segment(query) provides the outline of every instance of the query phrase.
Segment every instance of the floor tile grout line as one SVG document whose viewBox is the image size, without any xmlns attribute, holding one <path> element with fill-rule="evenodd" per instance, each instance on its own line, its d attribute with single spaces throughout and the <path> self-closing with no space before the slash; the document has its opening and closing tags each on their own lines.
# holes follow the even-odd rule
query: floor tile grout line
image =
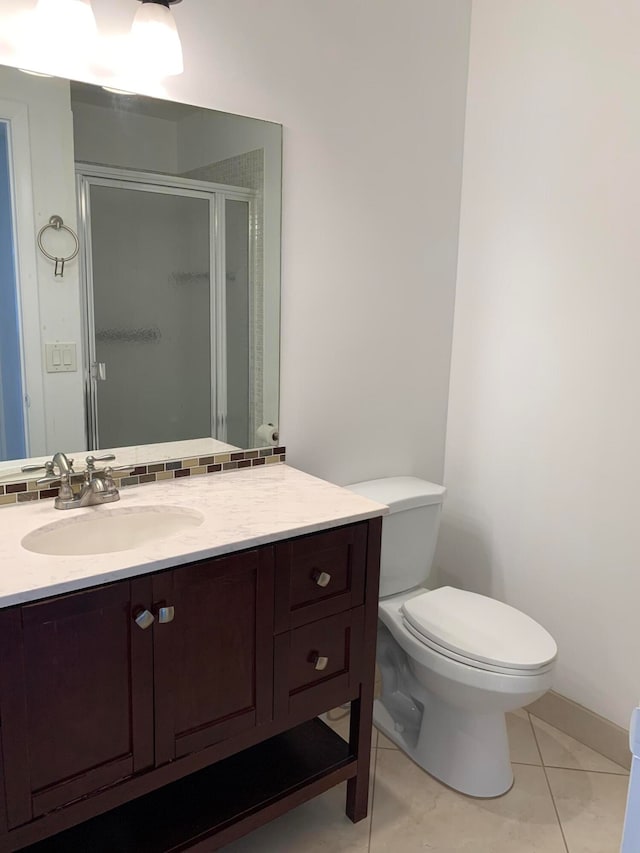
<svg viewBox="0 0 640 853">
<path fill-rule="evenodd" d="M 559 729 L 557 731 L 573 740 L 580 745 L 585 747 L 592 752 L 620 768 L 620 770 L 598 770 L 579 767 L 565 767 L 561 765 L 546 763 L 542 755 L 541 750 L 539 750 L 542 760 L 543 766 L 555 769 L 561 769 L 578 770 L 586 772 L 601 773 L 609 775 L 630 776 L 630 771 L 622 765 L 618 764 L 611 759 L 574 737 L 566 733 Z M 533 715 L 528 712 L 530 724 L 535 734 L 536 728 L 534 720 L 539 721 L 553 729 L 557 729 L 551 724 Z"/>
<path fill-rule="evenodd" d="M 576 772 L 590 773 L 616 777 L 623 777 L 628 778 L 630 774 L 624 773 L 618 773 L 610 771 L 593 770 L 589 769 L 563 766 L 551 764 L 547 765 L 543 764 L 537 764 L 530 762 L 511 760 L 511 764 L 521 766 L 545 767 L 549 769 Z"/>
<path fill-rule="evenodd" d="M 543 719 L 527 711 L 532 728 L 535 730 L 535 725 L 534 720 L 538 721 L 551 728 L 570 738 L 582 746 L 585 747 L 605 759 L 617 765 L 617 762 L 595 749 L 591 746 L 583 741 L 557 727 Z M 622 765 L 618 764 L 622 769 L 623 772 L 617 773 L 613 773 L 610 775 L 629 775 L 630 771 Z M 588 772 L 612 772 L 610 771 L 585 771 Z M 565 768 L 568 769 L 577 769 L 575 768 Z"/>
<path fill-rule="evenodd" d="M 529 722 L 534 738 L 538 752 L 540 756 L 541 764 L 553 807 L 566 851 L 570 853 L 568 844 L 553 793 L 542 754 L 534 726 L 531 720 L 531 716 L 529 713 Z"/>
<path fill-rule="evenodd" d="M 549 764 L 544 766 L 549 769 L 576 772 L 581 772 L 593 774 L 617 777 L 629 778 L 630 774 L 628 773 L 598 770 L 584 768 L 568 767 L 560 765 Z"/>
</svg>

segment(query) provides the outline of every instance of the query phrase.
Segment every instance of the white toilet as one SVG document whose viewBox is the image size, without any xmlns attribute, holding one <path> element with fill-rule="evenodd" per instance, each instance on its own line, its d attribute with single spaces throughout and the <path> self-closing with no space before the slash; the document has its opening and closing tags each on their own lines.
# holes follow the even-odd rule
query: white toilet
<svg viewBox="0 0 640 853">
<path fill-rule="evenodd" d="M 448 586 L 430 591 L 425 587 L 434 555 L 445 488 L 413 477 L 395 477 L 354 484 L 346 488 L 390 507 L 383 521 L 377 662 L 382 675 L 382 694 L 373 707 L 375 726 L 429 773 L 456 790 L 475 797 L 496 797 L 508 791 L 513 782 L 504 714 L 536 700 L 551 687 L 557 645 L 549 633 L 531 618 L 502 602 Z"/>
</svg>

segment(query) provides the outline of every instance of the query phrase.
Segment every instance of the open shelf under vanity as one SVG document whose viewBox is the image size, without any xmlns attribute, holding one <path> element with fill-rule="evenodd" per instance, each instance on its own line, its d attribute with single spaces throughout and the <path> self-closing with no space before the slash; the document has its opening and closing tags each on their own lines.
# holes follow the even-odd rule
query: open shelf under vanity
<svg viewBox="0 0 640 853">
<path fill-rule="evenodd" d="M 240 837 L 264 822 L 265 812 L 274 818 L 356 774 L 358 760 L 350 753 L 348 744 L 319 719 L 314 719 L 255 746 L 51 838 L 23 849 L 32 853 L 69 853 L 74 850 L 95 853 L 173 853 L 189 850 L 213 850 Z"/>
</svg>

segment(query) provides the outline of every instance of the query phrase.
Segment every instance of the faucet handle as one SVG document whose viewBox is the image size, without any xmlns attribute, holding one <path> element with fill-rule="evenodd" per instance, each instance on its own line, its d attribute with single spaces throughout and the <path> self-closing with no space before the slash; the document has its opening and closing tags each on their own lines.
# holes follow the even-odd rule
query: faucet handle
<svg viewBox="0 0 640 853">
<path fill-rule="evenodd" d="M 112 461 L 116 458 L 114 454 L 108 453 L 101 456 L 96 456 L 90 455 L 86 457 L 87 472 L 91 472 L 95 471 L 95 462 L 101 462 Z"/>
<path fill-rule="evenodd" d="M 73 494 L 70 480 L 72 472 L 66 473 L 64 472 L 60 474 L 51 473 L 42 478 L 38 479 L 36 483 L 38 486 L 60 484 L 60 496 L 68 497 L 72 497 Z"/>
<path fill-rule="evenodd" d="M 52 473 L 42 478 L 40 478 L 36 481 L 36 485 L 41 486 L 45 485 L 61 483 L 61 475 L 57 475 Z"/>
<path fill-rule="evenodd" d="M 42 465 L 28 465 L 21 468 L 21 471 L 25 473 L 30 473 L 39 471 L 43 470 L 46 471 L 46 476 L 49 477 L 54 475 L 54 466 L 51 460 Z"/>
<path fill-rule="evenodd" d="M 119 466 L 112 469 L 113 473 L 123 473 L 132 472 L 137 467 L 134 463 L 129 465 Z"/>
</svg>

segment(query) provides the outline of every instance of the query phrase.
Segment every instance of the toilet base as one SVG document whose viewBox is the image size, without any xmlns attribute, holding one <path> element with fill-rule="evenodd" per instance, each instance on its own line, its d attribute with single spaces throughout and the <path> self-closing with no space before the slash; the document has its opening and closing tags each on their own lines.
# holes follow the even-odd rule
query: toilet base
<svg viewBox="0 0 640 853">
<path fill-rule="evenodd" d="M 419 729 L 396 721 L 379 698 L 374 704 L 374 725 L 423 769 L 448 786 L 464 794 L 478 798 L 492 798 L 505 794 L 513 786 L 513 775 L 509 754 L 505 714 L 500 711 L 482 715 L 476 711 L 472 713 L 439 700 L 437 696 L 430 694 Z"/>
</svg>

